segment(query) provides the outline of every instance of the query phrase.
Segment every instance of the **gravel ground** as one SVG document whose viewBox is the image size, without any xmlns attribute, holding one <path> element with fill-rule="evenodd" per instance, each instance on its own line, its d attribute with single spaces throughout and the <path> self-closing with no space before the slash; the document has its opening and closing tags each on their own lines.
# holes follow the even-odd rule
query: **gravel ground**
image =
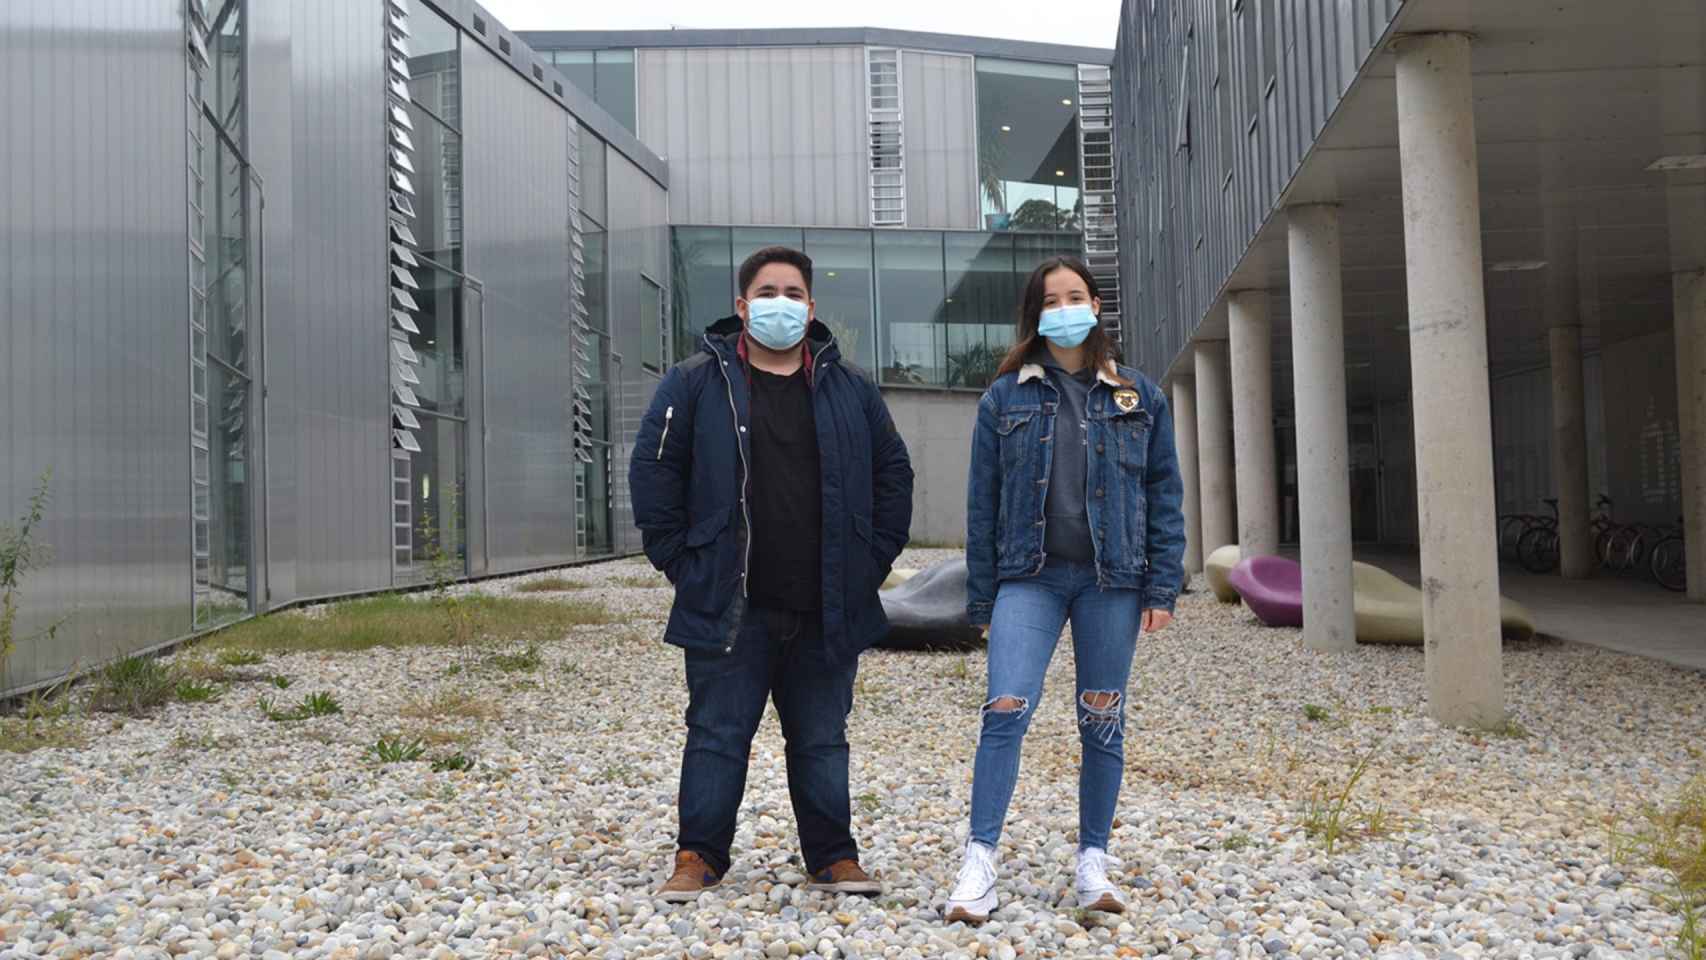
<svg viewBox="0 0 1706 960">
<path fill-rule="evenodd" d="M 1699 764 L 1706 731 L 1706 681 L 1699 675 L 1594 648 L 1543 641 L 1506 649 L 1507 692 L 1517 727 L 1495 738 L 1445 729 L 1425 718 L 1421 650 L 1378 647 L 1331 655 L 1304 650 L 1297 631 L 1258 629 L 1247 613 L 1197 592 L 1183 600 L 1175 628 L 1141 643 L 1130 699 L 1127 773 L 1112 845 L 1134 905 L 1125 917 L 1082 915 L 1070 908 L 1078 752 L 1069 646 L 1056 659 L 1034 727 L 1002 851 L 1001 908 L 986 927 L 944 926 L 938 912 L 962 848 L 984 670 L 983 655 L 874 653 L 863 658 L 851 730 L 855 824 L 865 863 L 889 888 L 873 901 L 804 891 L 774 713 L 756 740 L 729 885 L 682 908 L 648 898 L 669 868 L 685 694 L 680 653 L 657 642 L 671 594 L 643 562 L 623 561 L 561 573 L 589 587 L 561 597 L 597 600 L 624 615 L 623 625 L 582 628 L 549 647 L 534 673 L 448 672 L 444 649 L 274 656 L 261 669 L 293 678 L 290 693 L 335 690 L 346 712 L 289 725 L 267 721 L 257 705 L 270 686 L 236 684 L 218 704 L 178 705 L 121 726 L 96 718 L 87 748 L 0 756 L 0 958 L 45 956 L 480 957 L 496 956 L 681 957 L 1167 956 L 1176 957 L 1659 957 L 1678 924 L 1644 892 L 1658 877 L 1611 863 L 1607 820 L 1675 790 Z M 1343 787 L 1363 757 L 1359 825 L 1378 807 L 1377 835 L 1343 841 L 1331 857 L 1304 826 L 1315 784 Z M 431 772 L 426 763 L 379 764 L 365 753 L 379 736 L 430 736 L 433 757 L 460 750 L 477 761 L 471 772 Z M 488 719 L 403 717 L 410 701 L 446 690 L 466 692 L 496 712 Z M 916 550 L 902 564 L 923 567 L 948 554 Z M 529 576 L 476 588 L 505 593 Z"/>
</svg>

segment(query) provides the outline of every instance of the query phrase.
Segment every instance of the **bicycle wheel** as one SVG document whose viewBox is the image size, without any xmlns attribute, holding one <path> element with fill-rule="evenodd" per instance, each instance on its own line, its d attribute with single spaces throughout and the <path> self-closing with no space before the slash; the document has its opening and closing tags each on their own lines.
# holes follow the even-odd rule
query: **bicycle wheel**
<svg viewBox="0 0 1706 960">
<path fill-rule="evenodd" d="M 1614 531 L 1608 544 L 1607 567 L 1613 571 L 1622 572 L 1631 569 L 1633 562 L 1632 558 L 1640 537 L 1639 532 L 1632 527 L 1624 526 Z"/>
<path fill-rule="evenodd" d="M 1610 551 L 1612 539 L 1617 528 L 1610 526 L 1605 526 L 1598 530 L 1595 537 L 1594 550 L 1595 557 L 1600 567 L 1610 569 Z"/>
<path fill-rule="evenodd" d="M 1516 559 L 1518 546 L 1521 537 L 1529 528 L 1529 518 L 1523 515 L 1505 515 L 1498 520 L 1498 547 L 1500 556 L 1506 559 Z"/>
<path fill-rule="evenodd" d="M 1650 553 L 1650 571 L 1655 581 L 1665 589 L 1675 592 L 1685 591 L 1687 586 L 1685 545 L 1682 538 L 1673 536 L 1663 540 L 1654 545 Z"/>
<path fill-rule="evenodd" d="M 1529 530 L 1520 540 L 1518 550 L 1518 558 L 1523 567 L 1531 573 L 1542 574 L 1553 572 L 1558 565 L 1558 535 L 1554 529 L 1547 527 L 1536 527 Z"/>
</svg>

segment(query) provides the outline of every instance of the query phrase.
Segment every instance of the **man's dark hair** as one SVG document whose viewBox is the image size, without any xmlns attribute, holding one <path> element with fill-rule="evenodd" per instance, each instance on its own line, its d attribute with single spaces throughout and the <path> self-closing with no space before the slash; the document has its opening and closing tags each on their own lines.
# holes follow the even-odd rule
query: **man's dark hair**
<svg viewBox="0 0 1706 960">
<path fill-rule="evenodd" d="M 801 272 L 808 296 L 810 295 L 813 279 L 811 258 L 799 251 L 785 246 L 771 246 L 756 251 L 745 260 L 739 268 L 738 277 L 740 296 L 745 298 L 750 287 L 758 272 L 765 266 L 772 263 L 785 263 L 796 267 Z"/>
</svg>

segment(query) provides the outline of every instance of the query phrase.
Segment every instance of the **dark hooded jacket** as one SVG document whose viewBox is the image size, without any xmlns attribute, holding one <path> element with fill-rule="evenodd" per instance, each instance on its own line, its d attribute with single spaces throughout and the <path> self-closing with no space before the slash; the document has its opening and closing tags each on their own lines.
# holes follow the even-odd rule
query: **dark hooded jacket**
<svg viewBox="0 0 1706 960">
<path fill-rule="evenodd" d="M 664 639 L 688 649 L 732 651 L 747 610 L 746 581 L 752 551 L 764 545 L 751 543 L 748 466 L 751 462 L 749 389 L 741 349 L 741 318 L 731 315 L 709 328 L 701 339 L 699 352 L 672 367 L 659 386 L 639 428 L 628 474 L 633 507 L 647 557 L 675 586 L 676 596 Z M 828 327 L 813 321 L 807 333 L 810 386 L 819 450 L 822 509 L 823 634 L 829 654 L 839 662 L 850 662 L 885 634 L 888 625 L 877 592 L 909 538 L 913 476 L 906 448 L 875 385 L 864 372 L 844 361 Z"/>
</svg>

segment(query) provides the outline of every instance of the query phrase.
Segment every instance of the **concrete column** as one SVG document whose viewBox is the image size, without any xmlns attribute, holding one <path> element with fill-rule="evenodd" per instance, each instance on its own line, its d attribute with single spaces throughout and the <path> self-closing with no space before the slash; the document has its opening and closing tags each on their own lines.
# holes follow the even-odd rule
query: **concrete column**
<svg viewBox="0 0 1706 960">
<path fill-rule="evenodd" d="M 1582 360 L 1581 329 L 1580 325 L 1559 325 L 1550 330 L 1552 418 L 1552 463 L 1555 494 L 1559 502 L 1560 575 L 1569 579 L 1587 579 L 1598 565 L 1593 552 L 1593 535 L 1589 525 L 1589 504 L 1585 396 Z"/>
<path fill-rule="evenodd" d="M 1279 543 L 1276 462 L 1273 424 L 1272 337 L 1267 291 L 1252 290 L 1232 293 L 1228 306 L 1234 439 L 1234 460 L 1239 542 L 1245 557 L 1277 555 Z"/>
<path fill-rule="evenodd" d="M 1309 649 L 1353 650 L 1356 640 L 1352 572 L 1352 541 L 1340 227 L 1336 207 L 1311 204 L 1288 209 L 1288 229 L 1300 532 L 1304 595 L 1304 640 Z"/>
<path fill-rule="evenodd" d="M 1501 624 L 1480 206 L 1469 37 L 1460 33 L 1401 37 L 1396 46 L 1396 76 L 1417 457 L 1426 671 L 1430 712 L 1442 724 L 1491 728 L 1504 723 Z"/>
<path fill-rule="evenodd" d="M 1689 600 L 1706 603 L 1706 272 L 1692 271 L 1673 275 L 1674 313 L 1679 419 L 1681 434 L 1682 485 Z"/>
<path fill-rule="evenodd" d="M 1201 547 L 1205 558 L 1221 547 L 1236 542 L 1236 511 L 1234 491 L 1227 341 L 1204 341 L 1196 344 L 1195 357 L 1201 535 Z"/>
<path fill-rule="evenodd" d="M 1179 378 L 1171 383 L 1172 407 L 1176 447 L 1183 487 L 1183 510 L 1187 540 L 1183 563 L 1187 576 L 1203 571 L 1203 560 L 1198 457 L 1198 429 L 1194 380 Z"/>
</svg>

